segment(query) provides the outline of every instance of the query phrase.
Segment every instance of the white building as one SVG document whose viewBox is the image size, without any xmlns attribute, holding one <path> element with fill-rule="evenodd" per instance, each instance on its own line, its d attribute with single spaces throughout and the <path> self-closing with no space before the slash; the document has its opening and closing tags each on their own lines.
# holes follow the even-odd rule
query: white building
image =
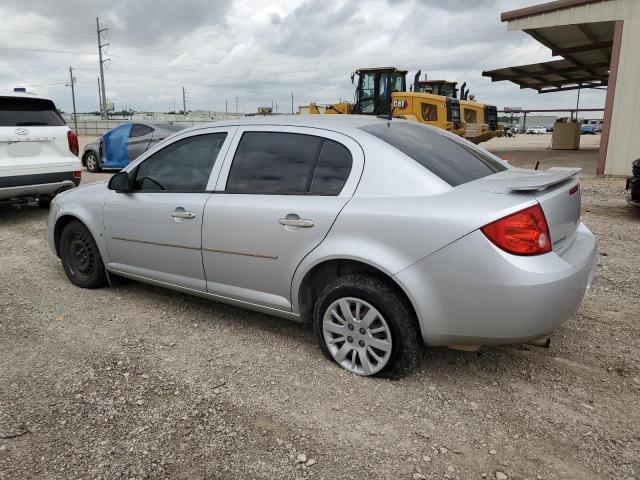
<svg viewBox="0 0 640 480">
<path fill-rule="evenodd" d="M 631 171 L 631 163 L 640 157 L 640 43 L 640 0 L 558 0 L 546 3 L 503 13 L 501 19 L 506 22 L 510 31 L 524 31 L 552 50 L 554 56 L 563 56 L 562 60 L 506 68 L 483 73 L 495 80 L 510 80 L 525 88 L 533 88 L 542 93 L 582 88 L 607 88 L 603 128 L 597 169 L 598 173 L 629 175 Z"/>
</svg>

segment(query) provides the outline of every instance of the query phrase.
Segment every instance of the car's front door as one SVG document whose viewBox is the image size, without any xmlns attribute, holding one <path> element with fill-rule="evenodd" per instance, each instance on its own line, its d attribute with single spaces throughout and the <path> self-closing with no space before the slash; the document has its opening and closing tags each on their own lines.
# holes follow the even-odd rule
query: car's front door
<svg viewBox="0 0 640 480">
<path fill-rule="evenodd" d="M 243 127 L 238 129 L 222 170 L 216 190 L 206 205 L 203 226 L 203 256 L 208 292 L 280 310 L 291 310 L 290 290 L 292 277 L 301 260 L 324 239 L 340 211 L 352 196 L 360 176 L 364 162 L 362 150 L 355 141 L 337 133 L 315 129 L 292 127 Z"/>
<path fill-rule="evenodd" d="M 132 127 L 132 123 L 127 123 L 114 128 L 106 133 L 102 138 L 102 150 L 103 156 L 101 160 L 102 167 L 107 169 L 122 168 L 126 167 L 129 163 L 128 154 L 128 144 L 130 133 Z"/>
<path fill-rule="evenodd" d="M 201 251 L 201 231 L 204 207 L 211 194 L 221 167 L 222 159 L 231 139 L 232 129 L 210 129 L 205 132 L 193 132 L 181 137 L 132 166 L 127 172 L 134 178 L 132 193 L 120 193 L 112 190 L 105 201 L 104 210 L 105 233 L 109 259 L 108 269 L 152 279 L 200 291 L 206 290 Z"/>
</svg>

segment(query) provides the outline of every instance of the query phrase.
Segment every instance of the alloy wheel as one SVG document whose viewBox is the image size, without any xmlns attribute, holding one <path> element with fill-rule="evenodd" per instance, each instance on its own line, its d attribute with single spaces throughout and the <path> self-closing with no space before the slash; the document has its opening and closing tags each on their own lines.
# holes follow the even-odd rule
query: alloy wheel
<svg viewBox="0 0 640 480">
<path fill-rule="evenodd" d="M 324 339 L 327 347 L 334 360 L 347 370 L 356 374 L 366 376 L 375 374 L 386 366 L 392 353 L 392 338 L 390 329 L 382 314 L 372 305 L 364 300 L 352 297 L 343 297 L 330 304 L 323 317 L 322 328 Z"/>
<path fill-rule="evenodd" d="M 91 153 L 87 155 L 86 164 L 87 170 L 91 171 L 95 171 L 97 168 L 97 159 L 95 155 Z"/>
</svg>

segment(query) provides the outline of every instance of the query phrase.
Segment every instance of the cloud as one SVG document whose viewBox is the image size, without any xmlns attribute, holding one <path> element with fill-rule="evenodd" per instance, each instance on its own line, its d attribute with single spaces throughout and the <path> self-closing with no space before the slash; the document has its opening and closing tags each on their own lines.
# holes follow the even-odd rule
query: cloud
<svg viewBox="0 0 640 480">
<path fill-rule="evenodd" d="M 273 102 L 289 110 L 292 91 L 296 105 L 314 101 L 325 103 L 354 98 L 349 74 L 358 67 L 392 65 L 410 70 L 409 82 L 418 68 L 432 77 L 466 82 L 479 99 L 502 106 L 509 105 L 532 107 L 575 103 L 574 92 L 541 96 L 506 82 L 492 83 L 480 74 L 484 70 L 551 59 L 549 51 L 522 32 L 509 32 L 498 18 L 504 4 L 495 0 L 464 1 L 460 0 L 337 0 L 329 3 L 310 0 L 240 0 L 142 1 L 36 0 L 4 0 L 0 5 L 0 89 L 25 84 L 41 93 L 52 96 L 61 109 L 70 109 L 69 66 L 75 67 L 77 105 L 82 112 L 96 109 L 98 104 L 97 83 L 98 70 L 95 19 L 99 15 L 102 28 L 108 28 L 105 79 L 108 97 L 118 106 L 129 106 L 135 109 L 165 111 L 181 103 L 182 87 L 187 88 L 189 109 L 224 110 L 225 99 L 232 109 L 238 96 L 240 108 L 248 113 Z M 582 92 L 581 105 L 599 107 L 604 104 L 603 92 Z M 534 0 L 515 0 L 509 3 L 509 9 L 531 4 Z"/>
</svg>

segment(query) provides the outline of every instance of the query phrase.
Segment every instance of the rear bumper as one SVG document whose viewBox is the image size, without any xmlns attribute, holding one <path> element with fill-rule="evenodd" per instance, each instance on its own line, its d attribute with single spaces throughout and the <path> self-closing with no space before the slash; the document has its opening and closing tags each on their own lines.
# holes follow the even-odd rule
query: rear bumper
<svg viewBox="0 0 640 480">
<path fill-rule="evenodd" d="M 535 257 L 522 257 L 505 253 L 488 241 L 481 232 L 475 231 L 396 275 L 398 281 L 409 295 L 416 310 L 425 343 L 432 345 L 465 344 L 499 344 L 523 342 L 550 333 L 575 312 L 582 302 L 590 285 L 597 261 L 597 244 L 593 234 L 581 223 L 570 246 L 564 248 L 561 254 L 553 252 Z"/>
<path fill-rule="evenodd" d="M 52 195 L 62 190 L 78 186 L 80 182 L 80 178 L 75 178 L 72 171 L 66 171 L 64 172 L 42 173 L 37 174 L 19 175 L 0 177 L 0 200 L 6 200 L 25 197 L 37 197 L 45 195 Z"/>
</svg>

